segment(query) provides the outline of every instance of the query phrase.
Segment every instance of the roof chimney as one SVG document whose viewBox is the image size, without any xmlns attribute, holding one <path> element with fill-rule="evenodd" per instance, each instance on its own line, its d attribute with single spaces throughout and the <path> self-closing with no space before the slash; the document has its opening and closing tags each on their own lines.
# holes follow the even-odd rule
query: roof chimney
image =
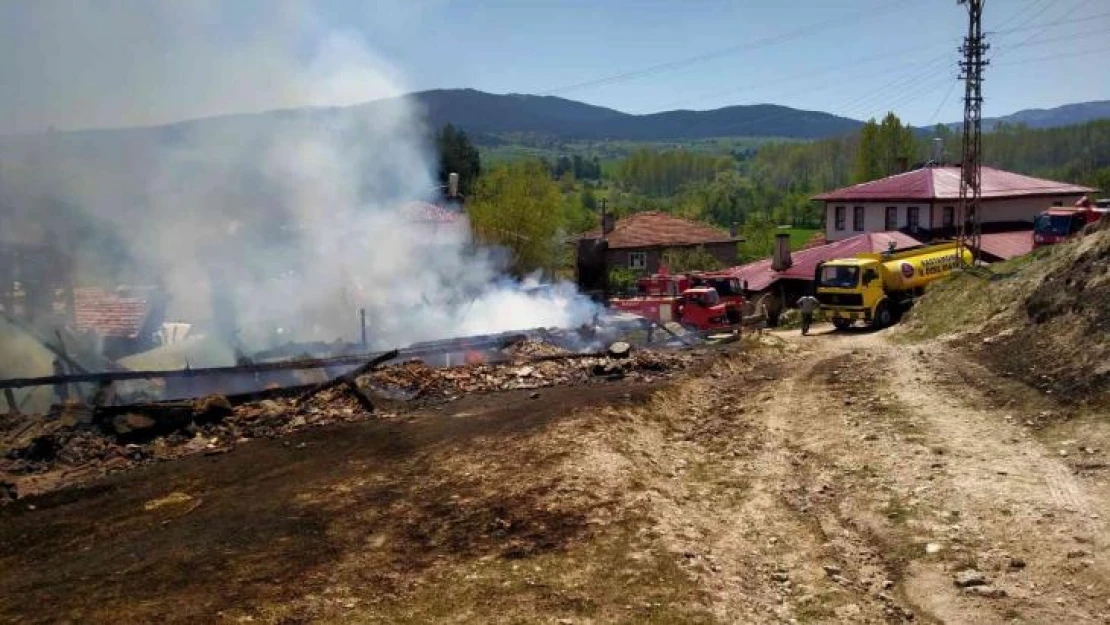
<svg viewBox="0 0 1110 625">
<path fill-rule="evenodd" d="M 458 196 L 459 180 L 459 173 L 451 172 L 448 176 L 448 197 L 454 198 Z"/>
<path fill-rule="evenodd" d="M 943 164 L 943 139 L 940 137 L 934 137 L 932 147 L 933 148 L 932 155 L 932 160 L 934 164 L 939 165 Z"/>
<path fill-rule="evenodd" d="M 608 213 L 602 213 L 601 220 L 602 232 L 603 236 L 612 233 L 615 228 L 615 216 Z"/>
<path fill-rule="evenodd" d="M 602 198 L 600 202 L 601 212 L 601 221 L 602 235 L 605 236 L 612 232 L 615 228 L 615 217 L 611 214 L 607 212 L 607 198 Z"/>
<path fill-rule="evenodd" d="M 738 234 L 738 226 L 737 222 L 732 222 L 729 229 L 729 234 L 730 238 L 736 238 Z"/>
<path fill-rule="evenodd" d="M 775 236 L 775 244 L 772 256 L 772 261 L 771 266 L 774 271 L 784 271 L 793 265 L 792 260 L 789 243 L 789 233 L 777 233 Z"/>
</svg>

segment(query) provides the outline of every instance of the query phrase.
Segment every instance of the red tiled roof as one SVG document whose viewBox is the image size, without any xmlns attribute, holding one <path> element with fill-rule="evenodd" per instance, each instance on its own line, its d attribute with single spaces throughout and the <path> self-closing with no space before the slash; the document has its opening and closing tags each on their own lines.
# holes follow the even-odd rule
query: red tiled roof
<svg viewBox="0 0 1110 625">
<path fill-rule="evenodd" d="M 737 242 L 741 239 L 732 237 L 726 232 L 705 224 L 695 222 L 659 212 L 650 211 L 633 214 L 616 220 L 615 227 L 606 237 L 610 249 L 676 246 Z M 589 239 L 601 238 L 602 234 L 599 228 L 585 234 L 580 238 Z"/>
<path fill-rule="evenodd" d="M 1019 230 L 1015 231 L 982 234 L 980 248 L 982 252 L 1003 260 L 1007 260 L 1031 252 L 1033 248 L 1032 235 L 1032 230 Z"/>
<path fill-rule="evenodd" d="M 454 223 L 459 219 L 460 214 L 437 205 L 426 202 L 416 201 L 412 201 L 402 206 L 400 210 L 401 215 L 406 221 L 415 222 L 446 223 Z"/>
<path fill-rule="evenodd" d="M 896 250 L 923 244 L 922 242 L 898 231 L 866 233 L 823 245 L 795 251 L 791 254 L 793 265 L 781 273 L 772 270 L 770 258 L 725 270 L 735 277 L 748 282 L 748 289 L 755 291 L 764 290 L 779 279 L 793 279 L 812 280 L 818 263 L 838 258 L 850 257 L 860 253 L 880 253 L 888 250 L 891 241 L 895 242 Z"/>
<path fill-rule="evenodd" d="M 130 293 L 122 290 L 114 292 L 98 288 L 74 288 L 74 303 L 76 328 L 81 331 L 92 331 L 105 337 L 126 338 L 136 338 L 142 329 L 150 312 L 150 300 L 147 293 L 150 289 L 143 289 Z"/>
<path fill-rule="evenodd" d="M 956 200 L 959 196 L 960 170 L 959 166 L 939 166 L 923 168 L 873 181 L 851 186 L 814 196 L 813 200 L 838 201 Z M 1032 177 L 983 166 L 981 184 L 983 198 L 1003 198 L 1048 195 L 1076 195 L 1093 192 L 1092 188 Z"/>
</svg>

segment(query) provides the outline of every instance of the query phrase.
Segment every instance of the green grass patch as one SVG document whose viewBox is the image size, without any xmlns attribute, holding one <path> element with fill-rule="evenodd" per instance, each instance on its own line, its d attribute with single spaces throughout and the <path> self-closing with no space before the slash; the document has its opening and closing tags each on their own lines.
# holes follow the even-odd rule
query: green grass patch
<svg viewBox="0 0 1110 625">
<path fill-rule="evenodd" d="M 824 231 L 816 228 L 777 228 L 776 234 L 786 233 L 790 235 L 789 243 L 791 250 L 798 250 L 810 241 L 817 234 Z"/>
</svg>

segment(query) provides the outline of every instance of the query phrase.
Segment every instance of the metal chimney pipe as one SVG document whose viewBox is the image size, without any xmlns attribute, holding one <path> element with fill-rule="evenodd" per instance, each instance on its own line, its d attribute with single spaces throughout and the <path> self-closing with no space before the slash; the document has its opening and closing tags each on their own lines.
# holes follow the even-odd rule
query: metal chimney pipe
<svg viewBox="0 0 1110 625">
<path fill-rule="evenodd" d="M 933 163 L 940 165 L 943 161 L 943 139 L 939 137 L 935 137 L 933 140 L 933 148 L 932 159 Z"/>
<path fill-rule="evenodd" d="M 453 172 L 448 174 L 448 197 L 454 198 L 458 196 L 459 181 L 459 177 L 458 173 Z"/>
<path fill-rule="evenodd" d="M 777 233 L 775 236 L 775 245 L 772 257 L 772 269 L 775 271 L 783 271 L 792 266 L 792 260 L 789 243 L 789 233 Z"/>
</svg>

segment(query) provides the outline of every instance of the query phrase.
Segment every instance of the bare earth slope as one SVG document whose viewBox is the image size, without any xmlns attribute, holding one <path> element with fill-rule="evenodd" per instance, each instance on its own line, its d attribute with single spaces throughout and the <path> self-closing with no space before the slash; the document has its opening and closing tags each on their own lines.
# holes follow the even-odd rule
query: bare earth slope
<svg viewBox="0 0 1110 625">
<path fill-rule="evenodd" d="M 910 336 L 921 338 L 943 337 L 954 347 L 967 351 L 1003 375 L 1016 377 L 1070 404 L 1109 403 L 1110 397 L 1110 219 L 1104 219 L 1092 232 L 1065 244 L 1052 246 L 999 265 L 979 274 L 965 274 L 933 287 L 911 313 L 906 325 Z"/>
<path fill-rule="evenodd" d="M 870 622 L 1029 623 L 1104 622 L 1110 618 L 1107 521 L 1110 511 L 1104 414 L 1075 421 L 1067 442 L 1031 426 L 1044 411 L 1060 410 L 1054 399 L 1014 379 L 1001 379 L 938 342 L 908 347 L 890 342 L 886 333 L 830 333 L 803 338 L 794 333 L 764 336 L 762 349 L 732 349 L 701 370 L 659 387 L 629 384 L 545 390 L 537 401 L 522 391 L 475 397 L 398 422 L 352 424 L 299 433 L 284 441 L 253 441 L 219 457 L 195 457 L 110 477 L 83 489 L 23 500 L 0 510 L 0 619 L 24 622 L 409 622 L 684 623 Z"/>
</svg>

